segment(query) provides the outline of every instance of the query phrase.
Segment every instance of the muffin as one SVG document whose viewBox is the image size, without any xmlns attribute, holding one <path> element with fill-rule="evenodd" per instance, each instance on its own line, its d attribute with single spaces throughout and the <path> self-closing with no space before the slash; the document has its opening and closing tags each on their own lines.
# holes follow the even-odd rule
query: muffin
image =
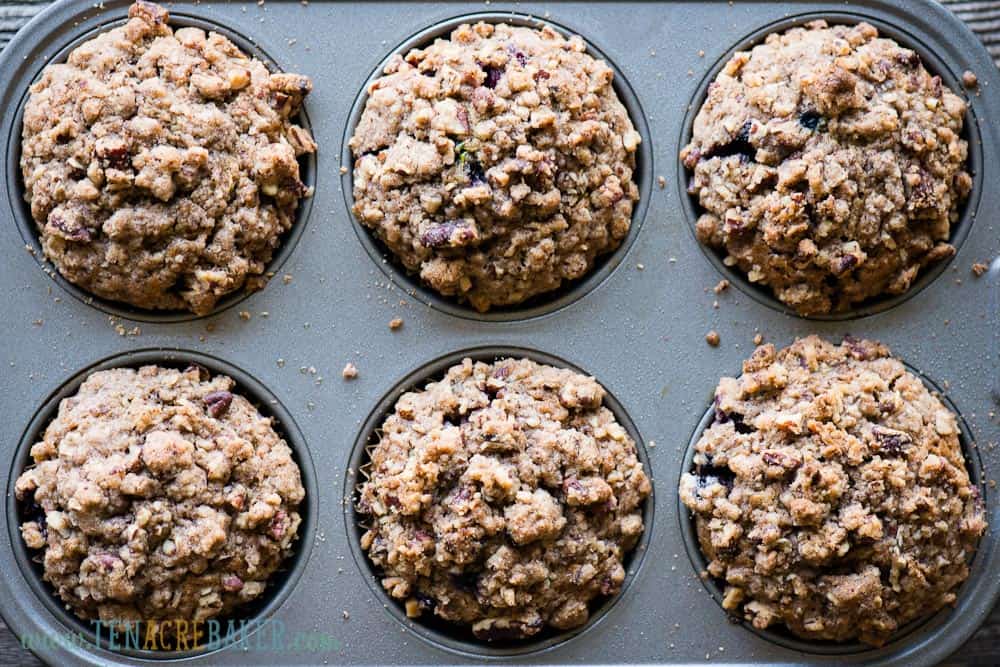
<svg viewBox="0 0 1000 667">
<path fill-rule="evenodd" d="M 906 293 L 922 269 L 954 255 L 949 235 L 973 183 L 967 169 L 967 142 L 961 138 L 966 103 L 926 70 L 917 53 L 883 37 L 869 24 L 829 26 L 822 20 L 769 36 L 764 43 L 730 58 L 708 90 L 707 98 L 695 118 L 691 142 L 681 151 L 682 162 L 691 173 L 688 189 L 703 209 L 695 230 L 701 242 L 724 253 L 724 263 L 745 273 L 750 281 L 770 288 L 778 299 L 805 316 L 840 312 L 874 297 Z"/>
<path fill-rule="evenodd" d="M 485 641 L 524 639 L 551 627 L 563 631 L 587 622 L 592 602 L 619 593 L 626 576 L 624 560 L 644 532 L 642 510 L 652 486 L 637 456 L 635 443 L 603 403 L 604 389 L 591 377 L 522 359 L 503 359 L 491 364 L 466 360 L 448 370 L 444 378 L 402 396 L 381 427 L 359 490 L 358 510 L 367 529 L 360 541 L 390 596 L 403 602 L 408 617 L 434 614 Z"/>
<path fill-rule="evenodd" d="M 296 74 L 270 73 L 262 61 L 246 56 L 228 38 L 193 27 L 170 29 L 166 9 L 141 0 L 130 7 L 128 23 L 103 33 L 72 50 L 65 63 L 48 65 L 32 88 L 24 110 L 20 164 L 32 217 L 37 225 L 44 254 L 67 280 L 94 295 L 145 309 L 188 310 L 198 314 L 209 313 L 220 298 L 239 289 L 260 287 L 268 261 L 293 223 L 299 199 L 311 193 L 300 179 L 298 157 L 316 150 L 309 133 L 292 122 L 312 84 L 307 78 Z"/>
<path fill-rule="evenodd" d="M 724 584 L 723 607 L 761 629 L 782 625 L 803 640 L 858 641 L 877 646 L 885 643 L 896 629 L 955 602 L 958 588 L 969 575 L 968 562 L 986 526 L 981 496 L 967 473 L 956 416 L 879 343 L 849 338 L 837 346 L 812 336 L 777 352 L 772 345 L 760 346 L 744 364 L 741 378 L 722 378 L 715 394 L 715 418 L 695 446 L 694 470 L 681 476 L 680 498 L 693 514 L 701 549 L 708 562 L 707 574 Z"/>
<path fill-rule="evenodd" d="M 480 23 L 460 26 L 446 39 L 392 58 L 381 77 L 369 85 L 367 102 L 349 145 L 355 160 L 353 176 L 354 213 L 405 267 L 433 289 L 485 312 L 494 306 L 512 306 L 587 275 L 600 255 L 614 251 L 627 235 L 638 192 L 633 176 L 640 137 L 612 87 L 613 71 L 606 63 L 589 56 L 580 37 L 565 38 L 553 30 Z"/>
<path fill-rule="evenodd" d="M 44 578 L 69 609 L 82 619 L 153 623 L 180 618 L 193 622 L 226 616 L 261 595 L 293 549 L 301 519 L 298 508 L 305 495 L 299 469 L 287 444 L 249 401 L 233 392 L 234 381 L 223 375 L 210 376 L 205 369 L 194 365 L 185 370 L 147 366 L 100 371 L 90 375 L 75 394 L 60 403 L 58 413 L 30 452 L 35 463 L 19 476 L 14 489 L 21 508 L 21 535 L 29 549 L 38 550 Z M 164 623 L 166 635 L 174 630 L 173 623 Z"/>
</svg>

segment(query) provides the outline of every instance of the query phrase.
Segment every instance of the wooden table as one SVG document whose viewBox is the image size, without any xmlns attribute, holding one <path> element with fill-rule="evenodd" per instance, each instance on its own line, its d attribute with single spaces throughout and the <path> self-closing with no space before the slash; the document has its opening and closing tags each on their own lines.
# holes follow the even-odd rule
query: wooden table
<svg viewBox="0 0 1000 667">
<path fill-rule="evenodd" d="M 970 1 L 944 0 L 942 1 L 964 19 L 981 38 L 1000 67 L 1000 0 Z M 943 667 L 956 667 L 968 665 L 1000 665 L 1000 604 L 998 604 L 987 621 L 976 633 Z M 0 49 L 2 49 L 18 29 L 51 0 L 0 0 Z M 18 641 L 0 619 L 0 667 L 17 666 L 40 667 L 41 663 L 27 651 L 21 648 Z"/>
</svg>

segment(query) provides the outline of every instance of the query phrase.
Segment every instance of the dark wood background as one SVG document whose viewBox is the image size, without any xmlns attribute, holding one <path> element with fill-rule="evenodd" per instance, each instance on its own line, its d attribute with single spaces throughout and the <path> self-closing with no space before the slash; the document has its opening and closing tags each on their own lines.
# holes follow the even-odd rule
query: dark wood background
<svg viewBox="0 0 1000 667">
<path fill-rule="evenodd" d="M 970 1 L 942 0 L 945 4 L 958 14 L 981 38 L 1000 67 L 1000 0 Z M 958 667 L 968 665 L 1000 665 L 1000 605 L 998 605 L 987 621 L 971 639 L 941 667 Z M 0 50 L 4 47 L 13 34 L 50 0 L 0 0 Z M 15 666 L 40 667 L 41 663 L 27 651 L 21 648 L 18 641 L 0 619 L 0 667 Z"/>
</svg>

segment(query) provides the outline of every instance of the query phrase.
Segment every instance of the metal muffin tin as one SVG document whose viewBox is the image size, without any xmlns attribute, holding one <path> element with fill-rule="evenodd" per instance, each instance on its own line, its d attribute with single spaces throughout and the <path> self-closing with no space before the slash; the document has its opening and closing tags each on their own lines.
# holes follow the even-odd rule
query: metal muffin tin
<svg viewBox="0 0 1000 667">
<path fill-rule="evenodd" d="M 316 85 L 305 106 L 320 151 L 307 170 L 317 190 L 273 265 L 276 276 L 261 292 L 228 300 L 209 318 L 149 314 L 75 295 L 38 254 L 25 251 L 35 233 L 25 213 L 16 156 L 24 92 L 44 66 L 91 32 L 122 19 L 127 0 L 94 4 L 65 0 L 41 12 L 0 55 L 0 140 L 7 142 L 6 203 L 0 203 L 1 278 L 5 295 L 1 407 L 7 426 L 2 484 L 8 494 L 0 547 L 0 612 L 20 638 L 55 637 L 78 630 L 23 556 L 11 490 L 35 436 L 52 413 L 52 398 L 77 386 L 81 372 L 97 364 L 184 363 L 190 359 L 234 376 L 241 390 L 277 419 L 303 465 L 309 498 L 297 554 L 258 608 L 247 611 L 282 622 L 287 635 L 319 634 L 333 640 L 321 651 L 302 644 L 276 651 L 253 641 L 206 652 L 129 656 L 84 642 L 36 646 L 36 653 L 53 664 L 115 665 L 172 658 L 180 664 L 453 664 L 488 660 L 506 663 L 749 663 L 931 665 L 956 651 L 983 620 L 998 598 L 1000 503 L 991 483 L 1000 465 L 994 388 L 1000 391 L 1000 266 L 975 279 L 970 266 L 1000 256 L 995 210 L 1000 209 L 998 178 L 1000 127 L 991 120 L 1000 107 L 1000 75 L 979 40 L 949 12 L 935 3 L 844 2 L 530 3 L 339 3 L 269 0 L 265 3 L 175 2 L 167 6 L 176 24 L 216 24 L 245 48 L 258 51 L 283 69 L 310 75 Z M 990 523 L 956 607 L 931 617 L 880 650 L 839 646 L 837 653 L 777 636 L 762 636 L 728 619 L 700 578 L 684 541 L 686 514 L 679 508 L 675 489 L 719 377 L 738 374 L 757 331 L 780 347 L 812 332 L 837 341 L 846 333 L 880 340 L 945 393 L 966 424 L 969 465 L 981 484 Z M 580 632 L 521 647 L 489 647 L 405 619 L 378 588 L 356 544 L 353 510 L 346 506 L 372 425 L 398 390 L 441 375 L 442 360 L 459 359 L 463 351 L 479 359 L 513 352 L 582 368 L 603 383 L 629 418 L 654 482 L 643 549 L 631 557 L 627 589 Z M 483 14 L 520 23 L 543 19 L 582 38 L 616 68 L 617 87 L 644 139 L 637 172 L 642 197 L 629 238 L 588 280 L 525 308 L 484 316 L 433 296 L 396 268 L 348 215 L 350 178 L 339 173 L 365 84 L 389 54 L 455 24 L 455 18 Z M 708 79 L 730 51 L 767 31 L 820 16 L 836 21 L 868 20 L 922 54 L 930 67 L 968 99 L 975 187 L 955 235 L 959 254 L 928 275 L 911 297 L 864 307 L 844 318 L 806 320 L 786 313 L 760 292 L 720 270 L 692 236 L 693 215 L 678 155 Z M 969 92 L 955 85 L 966 68 L 979 75 L 980 88 Z M 344 381 L 339 372 L 349 360 L 361 371 L 357 380 Z M 703 338 L 710 329 L 719 332 L 722 345 L 712 349 Z M 710 289 L 725 276 L 736 286 L 717 295 Z M 392 332 L 387 323 L 400 316 L 406 324 Z"/>
</svg>

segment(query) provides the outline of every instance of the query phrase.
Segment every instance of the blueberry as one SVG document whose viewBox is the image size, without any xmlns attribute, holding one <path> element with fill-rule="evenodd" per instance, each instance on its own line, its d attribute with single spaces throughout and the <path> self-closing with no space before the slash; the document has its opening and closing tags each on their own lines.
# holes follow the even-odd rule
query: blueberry
<svg viewBox="0 0 1000 667">
<path fill-rule="evenodd" d="M 786 459 L 784 455 L 778 452 L 764 451 L 761 458 L 769 465 L 784 466 Z"/>
<path fill-rule="evenodd" d="M 728 489 L 731 489 L 735 480 L 735 473 L 727 467 L 707 464 L 705 465 L 696 465 L 695 472 L 699 488 L 705 488 L 717 482 Z"/>
<path fill-rule="evenodd" d="M 712 407 L 715 408 L 715 424 L 724 424 L 729 420 L 729 416 L 726 411 L 719 407 L 722 401 L 717 393 L 712 400 Z"/>
<path fill-rule="evenodd" d="M 732 412 L 727 412 L 720 407 L 721 403 L 721 399 L 719 395 L 715 395 L 713 400 L 714 412 L 714 424 L 724 424 L 732 421 L 737 432 L 744 434 L 752 433 L 754 429 L 746 424 L 743 417 L 740 413 Z"/>
<path fill-rule="evenodd" d="M 749 141 L 750 130 L 752 129 L 752 122 L 748 119 L 741 127 L 740 131 L 729 142 L 712 148 L 705 157 L 718 157 L 723 158 L 733 156 L 739 156 L 742 162 L 747 163 L 755 162 L 757 149 Z"/>
<path fill-rule="evenodd" d="M 478 239 L 475 227 L 464 221 L 445 221 L 431 224 L 420 238 L 422 244 L 429 248 L 445 246 L 458 247 L 465 246 L 475 243 Z"/>
<path fill-rule="evenodd" d="M 47 539 L 47 524 L 46 511 L 36 502 L 35 495 L 35 490 L 30 490 L 21 500 L 20 511 L 22 524 L 33 521 L 38 525 L 43 539 Z"/>
<path fill-rule="evenodd" d="M 873 345 L 868 340 L 858 339 L 850 334 L 844 335 L 843 345 L 847 347 L 851 355 L 855 358 L 863 361 L 873 358 L 877 358 L 878 354 L 877 346 Z"/>
<path fill-rule="evenodd" d="M 527 62 L 527 56 L 520 50 L 511 44 L 510 43 L 507 47 L 508 53 L 519 63 L 521 67 L 525 66 Z"/>
<path fill-rule="evenodd" d="M 110 146 L 97 152 L 98 156 L 106 161 L 109 167 L 115 169 L 124 171 L 130 167 L 131 163 L 131 157 L 125 144 L 121 143 Z"/>
<path fill-rule="evenodd" d="M 465 171 L 472 185 L 477 185 L 486 183 L 485 169 L 473 153 L 467 150 L 465 146 L 465 142 L 460 142 L 455 147 L 455 151 L 458 163 Z"/>
<path fill-rule="evenodd" d="M 419 591 L 414 596 L 417 601 L 421 611 L 428 612 L 433 612 L 436 606 L 436 602 L 435 599 Z"/>
<path fill-rule="evenodd" d="M 715 413 L 715 424 L 724 424 L 731 421 L 736 431 L 741 434 L 748 434 L 754 432 L 754 428 L 748 425 L 741 414 L 733 412 L 729 413 L 721 410 L 717 406 Z"/>
<path fill-rule="evenodd" d="M 478 160 L 470 157 L 465 163 L 467 173 L 471 184 L 475 185 L 486 184 L 486 176 L 484 168 Z"/>
<path fill-rule="evenodd" d="M 808 110 L 799 115 L 798 121 L 801 126 L 811 131 L 815 131 L 823 124 L 824 118 L 819 113 L 814 110 Z"/>
<path fill-rule="evenodd" d="M 902 65 L 909 68 L 917 68 L 921 63 L 920 56 L 914 51 L 906 49 L 902 49 L 894 57 L 897 62 Z"/>
<path fill-rule="evenodd" d="M 450 241 L 452 235 L 457 229 L 458 225 L 455 222 L 447 221 L 445 222 L 432 225 L 423 233 L 420 240 L 422 244 L 427 247 L 437 247 L 445 245 Z"/>
<path fill-rule="evenodd" d="M 838 274 L 846 273 L 858 265 L 859 261 L 856 255 L 848 254 L 840 258 L 837 263 Z"/>
<path fill-rule="evenodd" d="M 450 575 L 450 579 L 455 587 L 465 592 L 475 594 L 477 590 L 478 584 L 479 573 L 475 572 L 463 572 Z"/>
<path fill-rule="evenodd" d="M 276 540 L 281 540 L 290 526 L 290 521 L 286 512 L 279 510 L 270 521 L 268 528 L 268 534 Z"/>
<path fill-rule="evenodd" d="M 872 432 L 880 454 L 890 457 L 899 457 L 904 455 L 904 448 L 912 443 L 912 439 L 907 433 L 881 429 L 876 427 Z"/>
<path fill-rule="evenodd" d="M 83 242 L 88 242 L 92 239 L 92 235 L 89 229 L 80 225 L 76 222 L 68 220 L 57 210 L 52 212 L 49 216 L 48 220 L 48 224 L 62 232 L 64 237 L 70 241 Z"/>
<path fill-rule="evenodd" d="M 482 68 L 486 75 L 483 85 L 490 89 L 494 89 L 499 82 L 505 70 L 489 65 L 483 65 Z"/>
</svg>

